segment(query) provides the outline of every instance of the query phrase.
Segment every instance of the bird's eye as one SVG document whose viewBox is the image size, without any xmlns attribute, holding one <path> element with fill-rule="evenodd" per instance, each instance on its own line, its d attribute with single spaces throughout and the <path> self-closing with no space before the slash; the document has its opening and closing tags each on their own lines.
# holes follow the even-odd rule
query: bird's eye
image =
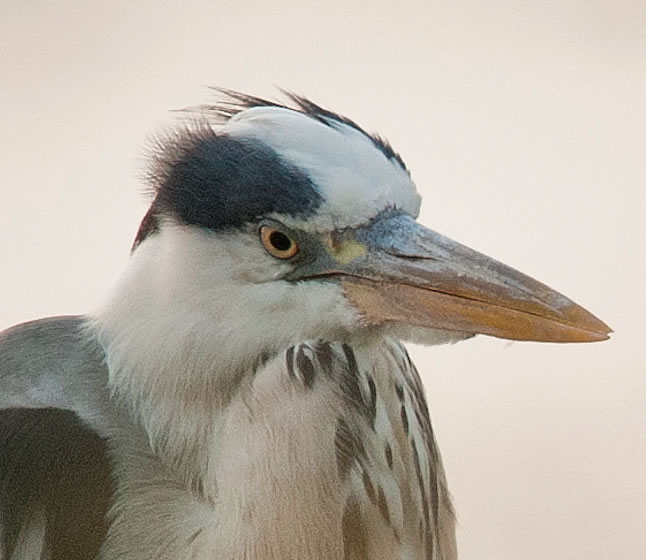
<svg viewBox="0 0 646 560">
<path fill-rule="evenodd" d="M 298 252 L 298 244 L 288 235 L 281 231 L 266 225 L 260 227 L 260 236 L 262 244 L 269 254 L 280 259 L 289 259 L 295 256 Z"/>
</svg>

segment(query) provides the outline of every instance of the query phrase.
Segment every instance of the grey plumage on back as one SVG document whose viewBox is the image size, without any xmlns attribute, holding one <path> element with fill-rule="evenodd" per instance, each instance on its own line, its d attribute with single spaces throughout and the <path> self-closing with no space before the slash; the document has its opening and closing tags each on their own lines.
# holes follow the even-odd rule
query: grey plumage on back
<svg viewBox="0 0 646 560">
<path fill-rule="evenodd" d="M 111 467 L 108 459 L 106 440 L 89 427 L 88 420 L 96 428 L 106 424 L 101 418 L 108 400 L 107 377 L 102 351 L 85 331 L 81 317 L 61 317 L 26 323 L 0 334 L 0 486 L 1 558 L 9 560 L 40 558 L 79 560 L 96 557 L 107 531 L 107 513 L 112 497 Z"/>
</svg>

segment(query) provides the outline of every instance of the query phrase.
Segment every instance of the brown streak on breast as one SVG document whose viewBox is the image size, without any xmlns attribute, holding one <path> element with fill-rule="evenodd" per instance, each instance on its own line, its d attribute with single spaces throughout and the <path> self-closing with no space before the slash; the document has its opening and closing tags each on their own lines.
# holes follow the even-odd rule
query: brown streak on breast
<svg viewBox="0 0 646 560">
<path fill-rule="evenodd" d="M 344 550 L 344 560 L 368 560 L 367 552 L 369 544 L 367 532 L 364 521 L 362 517 L 359 505 L 354 497 L 350 497 L 346 504 L 342 521 L 342 526 Z"/>
</svg>

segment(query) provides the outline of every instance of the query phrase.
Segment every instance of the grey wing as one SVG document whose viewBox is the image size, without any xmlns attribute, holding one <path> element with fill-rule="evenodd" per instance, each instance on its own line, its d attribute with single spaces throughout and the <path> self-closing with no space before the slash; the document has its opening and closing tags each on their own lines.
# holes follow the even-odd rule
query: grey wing
<svg viewBox="0 0 646 560">
<path fill-rule="evenodd" d="M 70 316 L 50 318 L 23 324 L 0 333 L 0 560 L 26 560 L 34 558 L 53 560 L 86 560 L 96 557 L 107 530 L 106 516 L 112 496 L 111 471 L 106 442 L 101 434 L 108 408 L 107 376 L 100 347 L 86 331 L 83 317 Z"/>
</svg>

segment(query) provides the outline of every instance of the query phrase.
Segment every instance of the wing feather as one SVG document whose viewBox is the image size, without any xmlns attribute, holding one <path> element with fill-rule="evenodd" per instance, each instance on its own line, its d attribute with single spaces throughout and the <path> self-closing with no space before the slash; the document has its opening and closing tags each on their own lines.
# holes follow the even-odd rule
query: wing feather
<svg viewBox="0 0 646 560">
<path fill-rule="evenodd" d="M 39 320 L 14 327 L 0 334 L 0 556 L 8 560 L 21 560 L 40 557 L 52 560 L 84 560 L 96 558 L 107 531 L 107 515 L 112 495 L 111 467 L 105 440 L 94 431 L 104 425 L 103 412 L 107 401 L 106 374 L 101 352 L 85 332 L 83 318 L 70 316 Z"/>
</svg>

